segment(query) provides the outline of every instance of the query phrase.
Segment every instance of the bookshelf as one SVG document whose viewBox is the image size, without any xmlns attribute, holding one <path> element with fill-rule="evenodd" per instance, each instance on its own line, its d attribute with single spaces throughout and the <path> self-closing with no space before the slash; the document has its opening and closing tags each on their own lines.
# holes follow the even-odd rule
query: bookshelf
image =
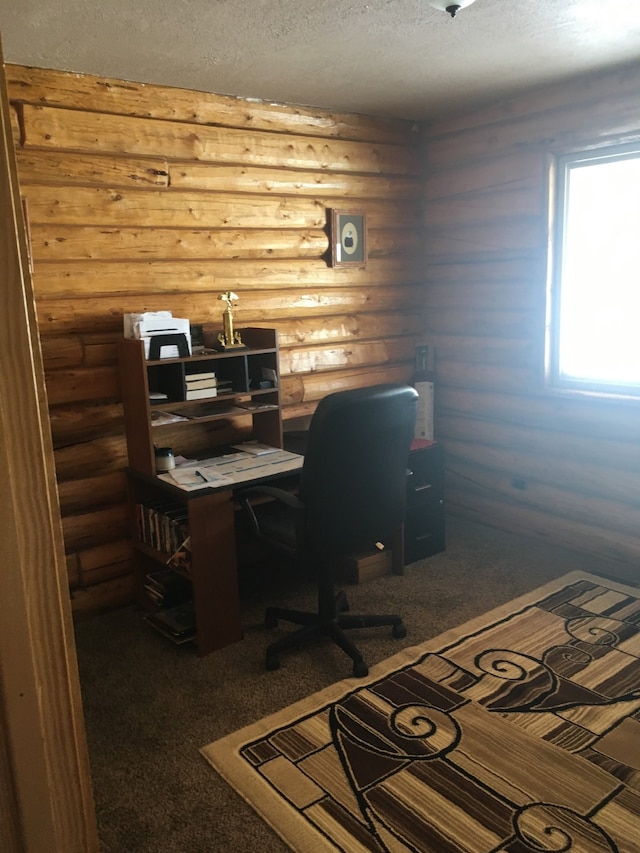
<svg viewBox="0 0 640 853">
<path fill-rule="evenodd" d="M 206 489 L 196 493 L 181 492 L 152 476 L 128 469 L 128 494 L 134 564 L 134 582 L 136 601 L 145 614 L 154 614 L 160 609 L 147 590 L 148 576 L 167 566 L 171 552 L 146 542 L 140 537 L 138 525 L 138 505 L 156 503 L 164 499 L 184 506 L 186 515 L 185 524 L 190 536 L 191 565 L 179 572 L 191 583 L 194 620 L 193 638 L 199 655 L 203 656 L 242 638 L 237 572 L 233 494 L 229 489 L 215 490 Z"/>
<path fill-rule="evenodd" d="M 186 492 L 156 477 L 155 447 L 172 447 L 174 454 L 201 459 L 234 442 L 250 439 L 281 448 L 283 442 L 277 335 L 276 330 L 251 328 L 242 330 L 243 348 L 162 359 L 146 359 L 142 340 L 122 339 L 119 348 L 122 397 L 129 463 L 127 474 L 129 515 L 134 562 L 135 598 L 152 624 L 176 642 L 193 639 L 201 656 L 242 638 L 238 585 L 233 493 L 229 487 Z M 162 522 L 170 516 L 179 519 L 180 533 L 189 533 L 190 566 L 180 565 L 175 570 L 190 582 L 192 593 L 193 632 L 164 630 L 152 616 L 162 610 L 158 596 L 150 593 L 149 577 L 166 568 L 176 539 L 160 534 Z M 215 374 L 217 382 L 210 396 L 186 399 L 195 374 Z M 152 536 L 144 525 L 144 509 L 152 507 L 162 519 Z M 171 415 L 170 419 L 157 419 L 157 412 Z"/>
</svg>

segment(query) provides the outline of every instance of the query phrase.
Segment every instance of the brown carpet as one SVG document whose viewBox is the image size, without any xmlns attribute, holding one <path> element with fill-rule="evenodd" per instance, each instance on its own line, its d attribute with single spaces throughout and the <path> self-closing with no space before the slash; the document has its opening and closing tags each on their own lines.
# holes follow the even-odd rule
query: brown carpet
<svg viewBox="0 0 640 853">
<path fill-rule="evenodd" d="M 633 853 L 640 850 L 640 595 L 637 589 L 582 572 L 573 572 L 461 626 L 375 665 L 366 679 L 341 681 L 275 714 L 203 748 L 202 753 L 224 779 L 243 796 L 292 849 L 299 851 L 432 851 L 436 853 L 518 853 L 557 851 Z"/>
</svg>

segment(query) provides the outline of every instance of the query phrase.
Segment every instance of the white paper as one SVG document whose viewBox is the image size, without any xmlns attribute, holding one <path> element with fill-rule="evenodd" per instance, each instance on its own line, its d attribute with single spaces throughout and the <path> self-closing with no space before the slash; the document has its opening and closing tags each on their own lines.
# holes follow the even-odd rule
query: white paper
<svg viewBox="0 0 640 853">
<path fill-rule="evenodd" d="M 273 475 L 298 470 L 302 467 L 304 460 L 302 455 L 283 450 L 277 449 L 272 453 L 262 456 L 255 456 L 241 451 L 216 457 L 189 465 L 174 468 L 171 472 L 163 473 L 156 475 L 162 480 L 187 491 L 249 482 Z"/>
</svg>

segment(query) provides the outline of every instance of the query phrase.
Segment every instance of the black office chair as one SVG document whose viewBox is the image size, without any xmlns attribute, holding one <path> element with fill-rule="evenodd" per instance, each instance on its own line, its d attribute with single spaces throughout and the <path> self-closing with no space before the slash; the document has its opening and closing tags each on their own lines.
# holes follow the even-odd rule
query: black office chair
<svg viewBox="0 0 640 853">
<path fill-rule="evenodd" d="M 237 496 L 248 515 L 254 532 L 260 539 L 283 552 L 309 562 L 316 572 L 318 581 L 318 611 L 314 613 L 271 607 L 266 609 L 265 624 L 274 628 L 280 619 L 299 624 L 301 628 L 269 645 L 266 654 L 266 669 L 278 669 L 280 652 L 322 635 L 328 636 L 353 659 L 353 676 L 367 676 L 368 668 L 360 651 L 344 633 L 345 629 L 391 625 L 393 637 L 406 637 L 406 629 L 399 615 L 350 615 L 345 594 L 334 591 L 334 567 L 338 559 L 381 543 L 393 547 L 395 566 L 403 566 L 403 531 L 408 457 L 415 424 L 418 395 L 411 386 L 380 385 L 372 387 L 333 393 L 320 402 L 311 421 L 298 496 L 275 487 L 257 486 L 241 491 Z M 255 505 L 250 502 L 258 494 L 271 496 L 276 501 Z"/>
</svg>

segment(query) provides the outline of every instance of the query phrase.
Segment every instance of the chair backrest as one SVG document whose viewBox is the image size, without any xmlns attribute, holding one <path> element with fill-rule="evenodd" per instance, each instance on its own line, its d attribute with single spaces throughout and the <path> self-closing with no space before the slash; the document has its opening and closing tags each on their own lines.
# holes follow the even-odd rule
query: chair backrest
<svg viewBox="0 0 640 853">
<path fill-rule="evenodd" d="M 399 527 L 405 516 L 408 456 L 415 425 L 418 395 L 411 386 L 380 385 L 372 387 L 333 393 L 321 400 L 311 421 L 300 485 L 300 496 L 306 507 L 304 536 L 306 548 L 320 555 L 344 554 L 371 546 L 377 541 L 385 542 Z"/>
</svg>

